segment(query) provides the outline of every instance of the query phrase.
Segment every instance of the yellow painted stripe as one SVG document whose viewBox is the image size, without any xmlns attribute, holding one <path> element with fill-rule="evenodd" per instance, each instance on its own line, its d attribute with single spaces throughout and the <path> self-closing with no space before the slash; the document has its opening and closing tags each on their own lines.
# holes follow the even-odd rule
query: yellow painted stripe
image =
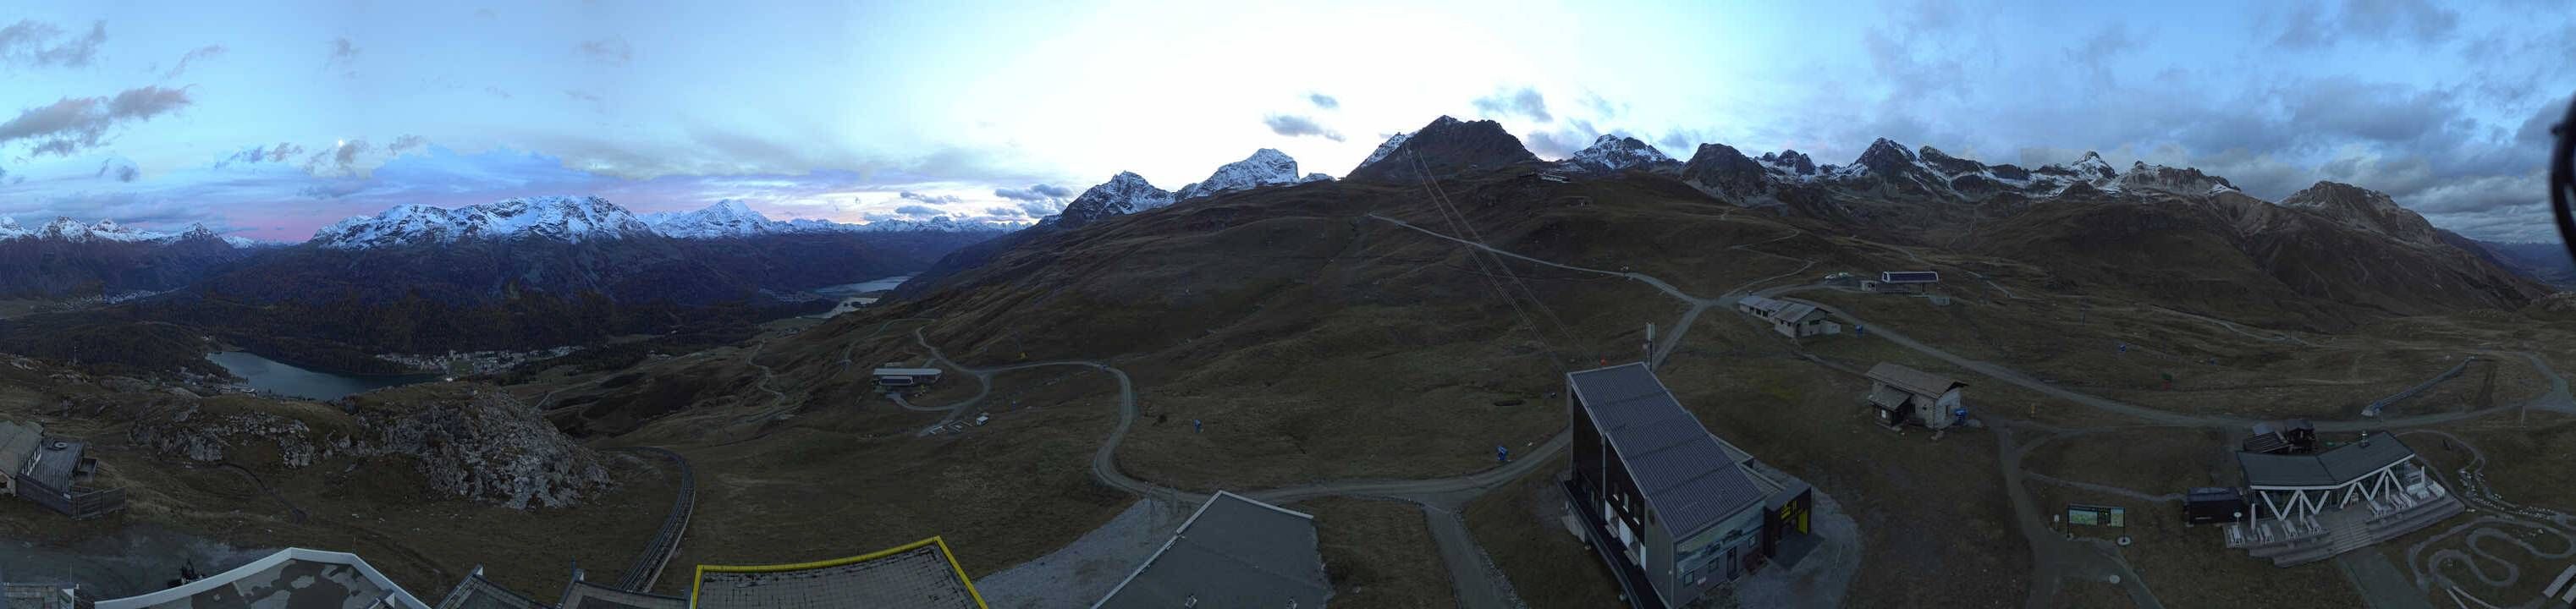
<svg viewBox="0 0 2576 609">
<path fill-rule="evenodd" d="M 947 559 L 959 581 L 967 590 L 979 609 L 989 609 L 972 583 L 970 578 L 965 574 L 955 559 L 954 555 L 939 537 L 935 536 L 929 541 L 937 543 L 943 556 Z"/>
<path fill-rule="evenodd" d="M 689 608 L 696 609 L 705 575 L 709 573 L 753 573 L 795 571 L 839 566 L 881 558 L 935 544 L 951 566 L 952 570 L 973 598 L 978 608 L 987 607 L 940 536 L 928 538 L 888 549 L 857 556 L 800 563 L 768 565 L 735 566 L 727 565 L 697 565 L 691 586 Z"/>
</svg>

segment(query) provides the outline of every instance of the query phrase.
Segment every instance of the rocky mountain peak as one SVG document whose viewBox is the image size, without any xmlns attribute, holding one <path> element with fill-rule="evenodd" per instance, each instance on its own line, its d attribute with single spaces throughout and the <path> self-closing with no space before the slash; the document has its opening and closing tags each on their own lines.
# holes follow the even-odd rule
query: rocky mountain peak
<svg viewBox="0 0 2576 609">
<path fill-rule="evenodd" d="M 1299 179 L 1297 162 L 1287 154 L 1272 148 L 1261 148 L 1244 160 L 1222 165 L 1207 180 L 1186 186 L 1176 192 L 1176 200 L 1187 200 L 1232 191 L 1247 190 L 1264 186 L 1298 183 Z"/>
<path fill-rule="evenodd" d="M 1765 153 L 1761 159 L 1764 163 L 1772 165 L 1792 174 L 1802 176 L 1812 176 L 1818 172 L 1818 167 L 1809 156 L 1791 149 L 1776 153 Z"/>
<path fill-rule="evenodd" d="M 1878 138 L 1854 161 L 1853 165 L 1867 168 L 1874 173 L 1883 174 L 1896 174 L 1915 164 L 1916 158 L 1915 154 L 1900 144 L 1885 138 Z"/>
<path fill-rule="evenodd" d="M 1700 145 L 1680 171 L 1680 176 L 1687 182 L 1695 184 L 1712 194 L 1739 199 L 1771 191 L 1764 164 L 1758 163 L 1730 145 L 1707 143 Z"/>
<path fill-rule="evenodd" d="M 1596 138 L 1590 146 L 1575 153 L 1560 163 L 1577 172 L 1611 174 L 1634 168 L 1653 170 L 1677 170 L 1681 164 L 1645 142 L 1633 137 L 1605 134 Z"/>
<path fill-rule="evenodd" d="M 1396 147 L 1383 155 L 1373 155 L 1371 160 L 1354 169 L 1346 178 L 1386 182 L 1400 182 L 1422 178 L 1414 163 L 1415 157 L 1434 175 L 1445 175 L 1474 170 L 1489 170 L 1515 164 L 1536 162 L 1537 158 L 1528 151 L 1519 140 L 1492 120 L 1464 121 L 1443 115 L 1399 143 L 1391 139 Z M 1412 158 L 1390 159 L 1399 155 L 1409 155 Z"/>
<path fill-rule="evenodd" d="M 2426 244 L 2440 244 L 2438 233 L 2420 214 L 2396 204 L 2388 195 L 2353 185 L 2328 181 L 2321 181 L 2278 202 L 2280 207 L 2319 214 L 2351 226 L 2373 231 L 2407 241 Z"/>
<path fill-rule="evenodd" d="M 1157 188 L 1140 175 L 1130 172 L 1120 172 L 1106 182 L 1086 190 L 1073 201 L 1059 214 L 1040 224 L 1062 228 L 1075 228 L 1110 216 L 1129 214 L 1168 206 L 1177 201 L 1174 193 Z"/>
</svg>

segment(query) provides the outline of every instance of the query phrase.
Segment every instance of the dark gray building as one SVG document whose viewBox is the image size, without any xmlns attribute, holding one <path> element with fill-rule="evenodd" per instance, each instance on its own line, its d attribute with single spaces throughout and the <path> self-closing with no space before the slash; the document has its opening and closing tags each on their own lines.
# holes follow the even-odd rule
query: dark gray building
<svg viewBox="0 0 2576 609">
<path fill-rule="evenodd" d="M 1165 609 L 1193 607 L 1321 608 L 1333 592 L 1324 570 L 1312 516 L 1219 490 L 1186 521 L 1167 542 L 1092 608 L 1097 609 Z"/>
<path fill-rule="evenodd" d="M 1572 437 L 1570 469 L 1560 482 L 1571 512 L 1577 515 L 1587 541 L 1600 553 L 1636 608 L 1686 606 L 1716 587 L 1755 570 L 1777 554 L 1784 541 L 1808 535 L 1811 489 L 1797 480 L 1773 480 L 1754 471 L 1752 456 L 1717 438 L 1677 400 L 1644 363 L 1635 363 L 1568 373 L 1568 407 Z"/>
<path fill-rule="evenodd" d="M 95 518 L 123 509 L 126 495 L 122 489 L 94 489 L 87 486 L 99 467 L 98 460 L 84 456 L 88 444 L 75 439 L 45 436 L 40 425 L 0 421 L 0 491 L 26 499 L 75 518 Z"/>
</svg>

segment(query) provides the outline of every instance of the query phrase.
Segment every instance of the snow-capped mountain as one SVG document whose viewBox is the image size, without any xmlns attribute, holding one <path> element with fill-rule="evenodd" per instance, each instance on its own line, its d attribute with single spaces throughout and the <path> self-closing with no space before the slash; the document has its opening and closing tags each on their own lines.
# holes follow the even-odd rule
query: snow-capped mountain
<svg viewBox="0 0 2576 609">
<path fill-rule="evenodd" d="M 313 242 L 332 248 L 357 249 L 389 245 L 454 242 L 462 239 L 495 240 L 538 238 L 577 243 L 588 240 L 615 239 L 652 235 L 676 239 L 737 238 L 785 234 L 943 231 L 948 232 L 1004 231 L 1017 226 L 976 222 L 959 222 L 943 217 L 920 221 L 888 220 L 864 224 L 846 224 L 817 219 L 774 220 L 736 200 L 722 200 L 699 210 L 638 215 L 598 197 L 554 197 L 514 199 L 450 209 L 418 205 L 399 205 L 375 216 L 354 217 L 316 232 Z"/>
<path fill-rule="evenodd" d="M 1682 164 L 1637 138 L 1605 134 L 1599 137 L 1588 147 L 1561 161 L 1560 165 L 1576 172 L 1598 174 L 1613 174 L 1633 168 L 1654 171 L 1668 171 L 1681 169 Z"/>
<path fill-rule="evenodd" d="M 1246 190 L 1263 186 L 1299 183 L 1298 164 L 1293 158 L 1275 149 L 1261 148 L 1244 160 L 1223 165 L 1206 180 L 1186 186 L 1175 193 L 1176 200 L 1187 200 L 1231 191 Z"/>
<path fill-rule="evenodd" d="M 1335 178 L 1327 174 L 1319 172 L 1310 173 L 1297 181 L 1300 183 L 1307 183 L 1323 181 L 1331 181 Z"/>
<path fill-rule="evenodd" d="M 177 234 L 142 230 L 122 225 L 110 219 L 84 225 L 68 217 L 59 217 L 43 225 L 32 228 L 25 227 L 12 217 L 0 216 L 0 241 L 23 239 L 48 239 L 76 243 L 97 243 L 104 242 L 127 243 L 171 243 L 191 239 L 216 239 L 236 248 L 262 247 L 275 244 L 237 236 L 220 236 L 200 224 L 193 223 Z"/>
<path fill-rule="evenodd" d="M 1408 132 L 1398 132 L 1390 137 L 1354 168 L 1355 173 L 1359 168 L 1364 168 L 1374 164 L 1392 154 L 1404 144 L 1412 135 Z"/>
<path fill-rule="evenodd" d="M 612 239 L 652 234 L 651 227 L 623 208 L 598 197 L 547 196 L 509 199 L 497 202 L 450 209 L 414 204 L 398 205 L 375 216 L 351 218 L 319 230 L 311 242 L 330 248 L 353 249 L 428 243 L 449 243 L 465 239 L 501 240 L 544 239 L 576 243 L 596 239 Z"/>
<path fill-rule="evenodd" d="M 770 219 L 736 200 L 727 199 L 698 210 L 683 212 L 664 212 L 639 216 L 655 233 L 674 238 L 706 238 L 739 237 L 784 232 L 788 225 Z"/>
<path fill-rule="evenodd" d="M 1067 205 L 1060 214 L 1042 219 L 1038 225 L 1044 227 L 1075 228 L 1110 216 L 1128 214 L 1169 206 L 1176 201 L 1174 193 L 1152 186 L 1144 177 L 1132 172 L 1121 172 L 1106 182 L 1088 189 Z"/>
</svg>

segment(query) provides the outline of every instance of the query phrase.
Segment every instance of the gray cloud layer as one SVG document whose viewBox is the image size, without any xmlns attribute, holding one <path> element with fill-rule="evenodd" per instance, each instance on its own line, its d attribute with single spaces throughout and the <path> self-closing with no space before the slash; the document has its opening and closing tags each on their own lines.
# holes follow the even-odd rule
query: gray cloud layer
<svg viewBox="0 0 2576 609">
<path fill-rule="evenodd" d="M 103 21 L 94 22 L 85 34 L 66 37 L 64 30 L 55 25 L 31 20 L 21 20 L 0 30 L 0 61 L 37 67 L 51 67 L 55 66 L 77 68 L 90 66 L 106 37 Z"/>
<path fill-rule="evenodd" d="M 1344 141 L 1344 137 L 1338 131 L 1327 128 L 1306 117 L 1293 115 L 1274 114 L 1266 117 L 1263 122 L 1273 132 L 1279 135 L 1292 137 L 1309 136 L 1321 137 L 1334 141 Z"/>
<path fill-rule="evenodd" d="M 1321 109 L 1330 110 L 1337 109 L 1340 103 L 1336 97 L 1320 93 L 1313 93 L 1308 96 L 1309 101 L 1317 107 Z"/>
<path fill-rule="evenodd" d="M 184 89 L 147 86 L 121 92 L 114 96 L 63 98 L 52 104 L 25 109 L 16 117 L 0 125 L 0 146 L 20 141 L 32 141 L 31 154 L 67 156 L 100 146 L 111 129 L 121 124 L 144 121 L 187 106 L 193 102 Z"/>
<path fill-rule="evenodd" d="M 226 52 L 227 48 L 220 45 L 209 45 L 190 51 L 182 56 L 175 66 L 163 74 L 161 78 L 168 79 L 175 78 L 183 74 L 189 68 L 191 64 L 199 60 L 215 58 Z"/>
<path fill-rule="evenodd" d="M 1503 91 L 1473 100 L 1474 107 L 1488 116 L 1497 117 L 1516 116 L 1543 123 L 1553 121 L 1553 117 L 1547 108 L 1544 98 L 1535 88 L 1524 87 L 1517 90 Z"/>
</svg>

